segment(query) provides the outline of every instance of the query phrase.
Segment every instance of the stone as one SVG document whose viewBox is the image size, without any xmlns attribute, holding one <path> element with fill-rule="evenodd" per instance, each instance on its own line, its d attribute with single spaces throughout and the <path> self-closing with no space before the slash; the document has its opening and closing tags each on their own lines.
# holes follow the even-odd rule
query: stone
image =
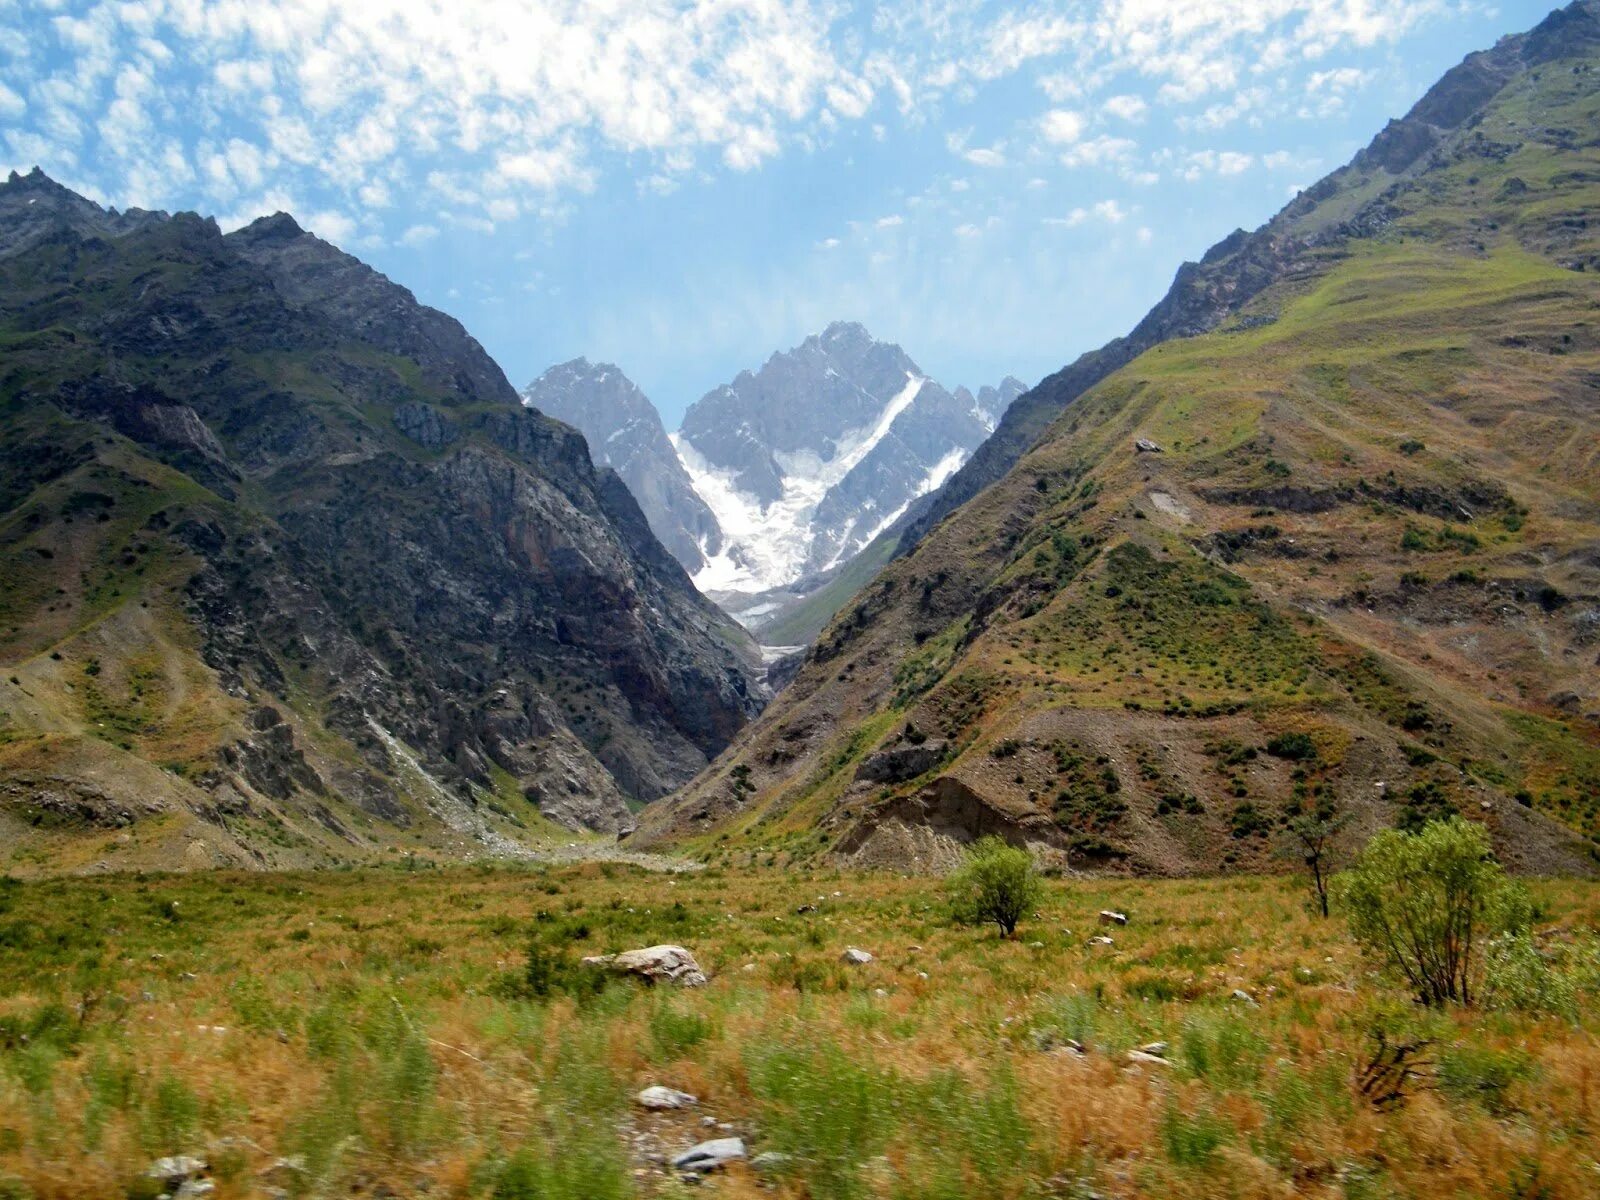
<svg viewBox="0 0 1600 1200">
<path fill-rule="evenodd" d="M 1101 910 L 1098 915 L 1101 924 L 1110 925 L 1126 926 L 1128 922 L 1126 914 L 1110 910 Z"/>
<path fill-rule="evenodd" d="M 647 1109 L 660 1111 L 680 1109 L 697 1104 L 697 1098 L 691 1094 L 660 1085 L 652 1085 L 639 1092 L 636 1097 L 637 1103 Z"/>
<path fill-rule="evenodd" d="M 174 1189 L 205 1174 L 210 1169 L 206 1161 L 184 1154 L 157 1159 L 146 1169 L 145 1176 L 150 1179 L 161 1181 Z"/>
<path fill-rule="evenodd" d="M 1165 1058 L 1169 1050 L 1169 1044 L 1164 1041 L 1155 1041 L 1138 1047 L 1139 1051 L 1148 1055 Z"/>
<path fill-rule="evenodd" d="M 1113 938 L 1103 935 L 1089 937 L 1088 941 L 1090 945 L 1102 945 L 1109 946 L 1114 945 Z"/>
<path fill-rule="evenodd" d="M 678 1171 L 700 1174 L 717 1170 L 732 1162 L 746 1158 L 746 1148 L 742 1138 L 728 1137 L 703 1142 L 675 1157 L 670 1164 Z"/>
<path fill-rule="evenodd" d="M 1130 1063 L 1137 1064 L 1157 1065 L 1168 1067 L 1174 1065 L 1164 1057 L 1137 1050 L 1129 1052 L 1127 1057 Z"/>
<path fill-rule="evenodd" d="M 1164 453 L 1163 447 L 1153 441 L 1144 438 L 1140 438 L 1135 441 L 1136 450 L 1140 453 Z"/>
<path fill-rule="evenodd" d="M 1253 1008 L 1259 1006 L 1257 1001 L 1248 992 L 1243 989 L 1234 989 L 1231 995 L 1233 999 Z"/>
<path fill-rule="evenodd" d="M 653 983 L 668 982 L 684 987 L 698 987 L 707 984 L 707 978 L 690 952 L 683 947 L 672 945 L 658 945 L 652 947 L 624 952 L 619 954 L 586 957 L 582 959 L 583 964 L 622 974 L 631 974 Z"/>
<path fill-rule="evenodd" d="M 854 965 L 864 965 L 870 963 L 874 960 L 874 956 L 868 952 L 852 947 L 846 949 L 841 957 L 844 962 Z"/>
<path fill-rule="evenodd" d="M 778 1151 L 765 1151 L 753 1157 L 750 1161 L 751 1168 L 757 1172 L 763 1174 L 779 1172 L 785 1169 L 792 1161 L 791 1156 Z"/>
</svg>

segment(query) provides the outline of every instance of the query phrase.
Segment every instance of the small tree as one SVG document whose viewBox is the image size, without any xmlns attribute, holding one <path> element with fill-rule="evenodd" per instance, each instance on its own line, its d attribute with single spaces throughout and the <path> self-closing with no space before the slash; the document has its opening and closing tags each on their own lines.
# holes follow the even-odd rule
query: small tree
<svg viewBox="0 0 1600 1200">
<path fill-rule="evenodd" d="M 1302 813 L 1290 818 L 1287 827 L 1287 838 L 1290 851 L 1301 859 L 1309 874 L 1313 898 L 1323 917 L 1329 916 L 1329 885 L 1332 872 L 1332 855 L 1339 835 L 1349 822 L 1349 814 L 1339 811 L 1331 800 L 1325 799 L 1311 813 Z"/>
<path fill-rule="evenodd" d="M 989 836 L 981 839 L 969 848 L 964 864 L 950 879 L 954 911 L 958 920 L 973 924 L 995 922 L 1005 936 L 1010 937 L 1023 916 L 1037 905 L 1043 888 L 1028 851 L 1011 846 L 999 837 Z"/>
<path fill-rule="evenodd" d="M 1526 927 L 1530 908 L 1523 888 L 1508 879 L 1494 857 L 1484 828 L 1457 817 L 1428 825 L 1415 835 L 1388 829 L 1372 838 L 1352 868 L 1336 878 L 1336 891 L 1357 942 L 1404 978 L 1422 1004 L 1471 1003 L 1475 960 L 1487 938 Z"/>
<path fill-rule="evenodd" d="M 756 790 L 754 784 L 751 780 L 751 768 L 746 764 L 740 763 L 732 768 L 730 772 L 730 789 L 735 805 L 742 804 L 745 797 Z"/>
</svg>

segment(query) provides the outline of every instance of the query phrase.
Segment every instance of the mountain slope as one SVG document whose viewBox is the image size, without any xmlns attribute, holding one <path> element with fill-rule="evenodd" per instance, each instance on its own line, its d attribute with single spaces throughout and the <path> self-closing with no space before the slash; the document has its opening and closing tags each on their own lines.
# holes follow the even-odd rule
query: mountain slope
<svg viewBox="0 0 1600 1200">
<path fill-rule="evenodd" d="M 595 470 L 576 431 L 524 408 L 498 368 L 457 323 L 280 215 L 227 236 L 193 214 L 107 214 L 36 173 L 0 185 L 0 813 L 12 865 L 322 864 L 406 848 L 441 853 L 505 850 L 556 824 L 618 830 L 631 822 L 625 801 L 651 799 L 690 777 L 761 707 L 748 638 L 694 590 L 614 473 Z"/>
<path fill-rule="evenodd" d="M 705 567 L 708 555 L 720 554 L 723 540 L 715 517 L 695 491 L 651 401 L 614 364 L 592 364 L 582 358 L 550 368 L 522 392 L 523 402 L 580 430 L 587 438 L 593 460 L 616 471 L 636 499 L 657 537 L 692 576 Z"/>
<path fill-rule="evenodd" d="M 637 840 L 685 839 L 703 848 L 936 868 L 964 841 L 987 831 L 1052 848 L 1074 866 L 1171 873 L 1271 866 L 1281 825 L 1294 812 L 1331 799 L 1355 816 L 1354 834 L 1454 809 L 1488 823 L 1502 851 L 1523 869 L 1589 871 L 1600 834 L 1600 238 L 1600 5 L 1586 0 L 1450 72 L 1408 116 L 1256 234 L 1237 234 L 1180 274 L 1172 295 L 1129 337 L 1081 360 L 1025 396 L 903 544 L 907 549 L 828 627 L 790 687 L 706 774 L 647 816 Z"/>
<path fill-rule="evenodd" d="M 1380 232 L 1393 216 L 1390 192 L 1408 178 L 1427 172 L 1442 143 L 1475 143 L 1473 127 L 1483 108 L 1513 76 L 1568 54 L 1584 54 L 1592 36 L 1593 12 L 1581 1 L 1558 10 L 1527 35 L 1502 39 L 1493 49 L 1472 55 L 1448 73 L 1402 118 L 1393 120 L 1353 162 L 1302 193 L 1269 223 L 1250 234 L 1241 229 L 1211 248 L 1200 261 L 1183 264 L 1167 294 L 1129 334 L 1088 353 L 1045 380 L 1009 407 L 994 433 L 902 534 L 901 551 L 909 551 L 930 528 L 1008 471 L 1068 404 L 1144 351 L 1165 340 L 1214 331 L 1269 286 L 1305 269 L 1317 248 Z M 1474 152 L 1492 158 L 1500 149 L 1477 140 Z M 1564 139 L 1579 140 L 1579 130 L 1565 130 Z"/>
</svg>

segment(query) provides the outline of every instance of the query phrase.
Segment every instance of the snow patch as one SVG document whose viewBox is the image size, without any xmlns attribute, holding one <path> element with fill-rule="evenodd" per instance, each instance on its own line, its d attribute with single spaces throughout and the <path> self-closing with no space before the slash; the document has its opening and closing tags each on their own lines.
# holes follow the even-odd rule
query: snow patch
<svg viewBox="0 0 1600 1200">
<path fill-rule="evenodd" d="M 722 553 L 706 556 L 706 564 L 692 579 L 700 591 L 766 591 L 792 582 L 802 575 L 814 541 L 813 519 L 822 499 L 882 442 L 897 418 L 914 402 L 926 379 L 908 373 L 905 385 L 890 399 L 871 426 L 852 431 L 840 438 L 829 460 L 808 452 L 773 456 L 784 474 L 781 496 L 763 509 L 759 499 L 737 489 L 735 470 L 713 466 L 680 432 L 668 436 L 695 489 L 716 518 L 724 539 Z"/>
</svg>

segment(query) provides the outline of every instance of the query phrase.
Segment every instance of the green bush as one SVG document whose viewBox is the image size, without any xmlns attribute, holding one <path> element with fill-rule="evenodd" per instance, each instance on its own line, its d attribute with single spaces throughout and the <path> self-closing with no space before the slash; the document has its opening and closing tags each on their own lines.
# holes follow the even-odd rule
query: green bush
<svg viewBox="0 0 1600 1200">
<path fill-rule="evenodd" d="M 1486 1007 L 1557 1016 L 1576 1021 L 1582 1010 L 1585 996 L 1600 986 L 1600 949 L 1589 939 L 1540 946 L 1527 931 L 1517 931 L 1492 939 L 1485 949 L 1483 999 Z"/>
<path fill-rule="evenodd" d="M 1299 732 L 1281 734 L 1271 739 L 1266 745 L 1267 752 L 1277 757 L 1292 760 L 1307 760 L 1316 758 L 1315 744 L 1307 734 Z"/>
<path fill-rule="evenodd" d="M 1476 1102 L 1493 1116 L 1505 1116 L 1515 1110 L 1508 1096 L 1513 1085 L 1532 1077 L 1534 1070 L 1532 1059 L 1526 1052 L 1518 1050 L 1501 1051 L 1485 1047 L 1463 1045 L 1450 1048 L 1440 1056 L 1436 1074 L 1440 1090 L 1455 1099 Z"/>
<path fill-rule="evenodd" d="M 965 863 L 950 879 L 954 913 L 958 920 L 973 924 L 995 922 L 1005 936 L 1011 936 L 1020 920 L 1036 906 L 1042 893 L 1042 886 L 1031 857 L 1026 851 L 1009 845 L 997 836 L 982 838 L 968 850 Z"/>
<path fill-rule="evenodd" d="M 1353 867 L 1336 878 L 1336 891 L 1356 941 L 1403 979 L 1423 1005 L 1472 1002 L 1478 956 L 1488 939 L 1525 928 L 1529 919 L 1529 903 L 1523 889 L 1508 879 L 1493 857 L 1488 835 L 1482 828 L 1456 817 L 1427 825 L 1417 834 L 1388 829 L 1373 837 Z"/>
</svg>

